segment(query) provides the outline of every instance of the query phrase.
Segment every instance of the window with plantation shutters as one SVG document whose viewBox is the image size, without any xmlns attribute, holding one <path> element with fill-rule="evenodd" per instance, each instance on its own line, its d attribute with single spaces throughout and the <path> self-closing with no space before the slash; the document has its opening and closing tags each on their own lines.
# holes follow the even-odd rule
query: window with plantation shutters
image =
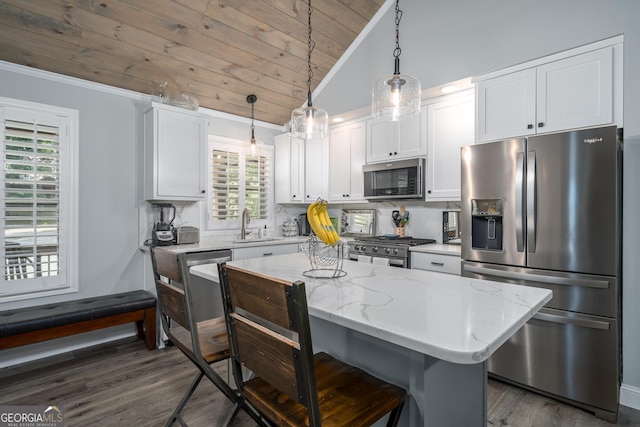
<svg viewBox="0 0 640 427">
<path fill-rule="evenodd" d="M 2 187 L 2 214 L 0 224 L 2 228 L 2 255 L 4 262 L 0 300 L 15 299 L 69 291 L 75 289 L 75 285 L 69 283 L 69 258 L 71 237 L 74 233 L 71 227 L 71 187 L 70 150 L 72 146 L 70 131 L 73 120 L 73 112 L 35 104 L 30 104 L 0 98 L 0 115 L 2 119 L 3 162 Z"/>
<path fill-rule="evenodd" d="M 242 212 L 245 208 L 249 210 L 250 228 L 264 227 L 271 224 L 270 211 L 272 196 L 272 168 L 273 148 L 269 146 L 262 146 L 252 153 L 245 142 L 214 136 L 210 136 L 209 153 L 209 178 L 208 229 L 227 229 L 240 228 Z"/>
</svg>

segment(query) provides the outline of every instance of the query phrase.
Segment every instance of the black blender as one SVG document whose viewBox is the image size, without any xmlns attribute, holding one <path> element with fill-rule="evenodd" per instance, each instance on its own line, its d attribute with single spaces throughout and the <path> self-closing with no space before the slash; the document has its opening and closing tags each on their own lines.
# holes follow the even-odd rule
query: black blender
<svg viewBox="0 0 640 427">
<path fill-rule="evenodd" d="M 160 246 L 172 245 L 174 241 L 173 226 L 173 222 L 175 218 L 176 208 L 172 204 L 166 203 L 159 203 L 157 204 L 153 204 L 154 222 L 152 237 L 153 245 Z"/>
</svg>

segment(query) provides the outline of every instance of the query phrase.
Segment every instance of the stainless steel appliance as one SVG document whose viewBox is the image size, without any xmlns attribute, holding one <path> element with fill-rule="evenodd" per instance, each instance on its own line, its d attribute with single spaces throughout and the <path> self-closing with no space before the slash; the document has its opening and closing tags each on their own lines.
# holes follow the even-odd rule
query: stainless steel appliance
<svg viewBox="0 0 640 427">
<path fill-rule="evenodd" d="M 424 196 L 424 159 L 414 159 L 404 160 L 374 164 L 368 164 L 363 166 L 364 181 L 364 194 L 365 198 L 372 200 L 407 199 L 422 199 Z"/>
<path fill-rule="evenodd" d="M 462 188 L 461 219 L 463 276 L 548 288 L 553 291 L 553 299 L 489 359 L 488 370 L 494 376 L 563 400 L 590 411 L 600 418 L 616 422 L 620 381 L 620 292 L 621 162 L 622 148 L 616 127 L 610 126 L 471 146 L 462 149 Z"/>
<path fill-rule="evenodd" d="M 152 240 L 153 244 L 159 246 L 170 245 L 174 244 L 173 222 L 175 218 L 176 208 L 172 204 L 166 203 L 159 203 L 151 205 L 154 216 L 152 235 Z"/>
<path fill-rule="evenodd" d="M 175 243 L 179 245 L 182 244 L 188 244 L 199 243 L 200 237 L 199 228 L 192 226 L 182 226 L 174 228 L 174 233 Z"/>
<path fill-rule="evenodd" d="M 299 214 L 298 219 L 299 235 L 304 236 L 309 236 L 311 232 L 311 227 L 307 218 L 307 214 L 305 213 L 301 213 L 303 214 Z"/>
<path fill-rule="evenodd" d="M 404 268 L 410 268 L 410 253 L 409 248 L 412 246 L 435 243 L 434 239 L 417 238 L 409 237 L 396 237 L 373 236 L 369 237 L 357 237 L 354 241 L 349 244 L 349 260 L 358 260 L 359 255 L 388 259 L 389 265 Z"/>
</svg>

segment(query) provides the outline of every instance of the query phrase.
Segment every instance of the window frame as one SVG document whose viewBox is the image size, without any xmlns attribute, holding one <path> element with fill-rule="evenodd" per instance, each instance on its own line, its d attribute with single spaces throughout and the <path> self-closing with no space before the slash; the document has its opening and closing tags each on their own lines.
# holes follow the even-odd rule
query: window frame
<svg viewBox="0 0 640 427">
<path fill-rule="evenodd" d="M 208 138 L 207 155 L 207 194 L 206 203 L 203 203 L 203 224 L 206 232 L 232 231 L 239 234 L 241 229 L 241 214 L 234 220 L 212 220 L 211 215 L 212 195 L 212 182 L 213 166 L 211 161 L 213 150 L 228 150 L 240 153 L 240 188 L 239 213 L 243 210 L 246 205 L 245 167 L 247 156 L 252 156 L 250 145 L 245 141 L 233 138 L 210 134 Z M 258 144 L 254 155 L 267 157 L 270 164 L 270 176 L 267 188 L 267 218 L 263 219 L 250 218 L 248 229 L 253 231 L 263 227 L 272 228 L 274 211 L 274 146 Z"/>
<path fill-rule="evenodd" d="M 5 152 L 5 120 L 25 115 L 57 117 L 62 134 L 67 134 L 59 139 L 59 167 L 60 171 L 59 192 L 59 268 L 60 274 L 48 277 L 24 278 L 6 281 L 3 274 L 0 280 L 0 303 L 78 292 L 78 208 L 79 170 L 78 165 L 79 143 L 79 112 L 76 110 L 45 104 L 0 97 L 0 137 L 2 141 L 2 157 L 4 166 Z M 4 231 L 0 235 L 0 246 L 5 248 Z M 2 203 L 4 207 L 4 184 L 3 182 Z M 4 219 L 0 223 L 4 228 Z M 4 251 L 2 257 L 5 264 Z M 4 173 L 2 177 L 4 183 Z"/>
</svg>

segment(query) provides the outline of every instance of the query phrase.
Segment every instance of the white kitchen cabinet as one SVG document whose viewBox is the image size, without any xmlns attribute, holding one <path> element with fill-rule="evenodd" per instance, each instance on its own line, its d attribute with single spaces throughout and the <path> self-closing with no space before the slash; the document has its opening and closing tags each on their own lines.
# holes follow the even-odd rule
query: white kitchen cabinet
<svg viewBox="0 0 640 427">
<path fill-rule="evenodd" d="M 426 175 L 427 175 L 425 201 L 459 201 L 461 184 L 460 179 L 460 151 L 462 147 L 474 144 L 475 135 L 474 118 L 474 90 L 470 90 L 439 98 L 435 101 L 426 104 L 426 113 L 427 145 L 428 149 Z"/>
<path fill-rule="evenodd" d="M 365 120 L 361 119 L 342 124 L 331 128 L 329 138 L 329 201 L 342 203 L 349 202 L 364 202 L 363 175 L 362 168 L 366 160 L 366 132 L 367 128 Z"/>
<path fill-rule="evenodd" d="M 200 201 L 206 197 L 206 168 L 207 134 L 208 121 L 206 117 L 199 113 L 162 104 L 153 103 L 151 108 L 144 113 L 144 196 L 147 201 Z"/>
<path fill-rule="evenodd" d="M 477 82 L 477 142 L 481 143 L 496 140 L 614 123 L 619 122 L 621 104 L 618 99 L 621 93 L 621 59 L 616 58 L 622 53 L 621 46 L 609 46 L 604 48 L 588 51 L 581 50 L 578 54 L 566 53 L 567 57 L 546 62 L 536 61 L 537 66 L 518 70 Z"/>
<path fill-rule="evenodd" d="M 415 252 L 411 251 L 411 268 L 459 275 L 461 274 L 461 256 L 440 254 L 421 252 Z"/>
<path fill-rule="evenodd" d="M 257 246 L 238 248 L 232 248 L 232 260 L 238 260 L 263 257 L 266 256 L 281 255 L 294 253 L 298 253 L 299 249 L 299 243 L 289 243 L 285 244 L 281 244 Z"/>
<path fill-rule="evenodd" d="M 319 198 L 327 199 L 328 189 L 328 141 L 324 139 L 316 139 L 306 140 L 292 137 L 288 133 L 275 136 L 275 170 L 274 174 L 275 194 L 275 202 L 280 204 L 303 203 L 308 203 Z"/>
<path fill-rule="evenodd" d="M 425 114 L 423 110 L 420 115 L 407 120 L 399 121 L 385 121 L 374 119 L 370 119 L 367 124 L 367 144 L 366 159 L 367 163 L 371 163 L 426 156 L 426 139 L 422 127 L 423 118 Z"/>
</svg>

